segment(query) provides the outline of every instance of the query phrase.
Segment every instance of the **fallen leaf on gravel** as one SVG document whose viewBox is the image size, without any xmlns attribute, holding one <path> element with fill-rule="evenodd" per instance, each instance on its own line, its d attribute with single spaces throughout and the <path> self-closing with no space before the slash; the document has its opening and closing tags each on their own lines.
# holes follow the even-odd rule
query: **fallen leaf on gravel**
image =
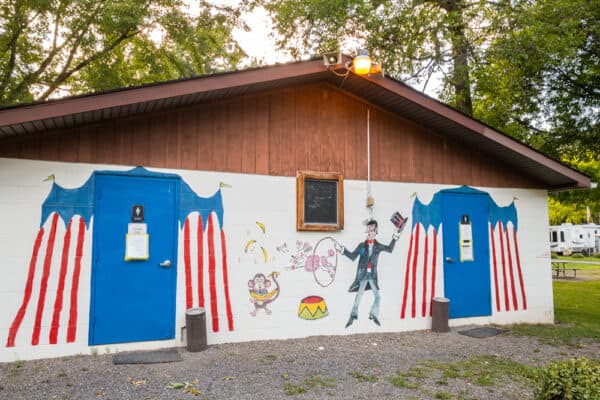
<svg viewBox="0 0 600 400">
<path fill-rule="evenodd" d="M 188 389 L 184 389 L 184 391 L 191 394 L 195 396 L 197 396 L 201 394 L 201 391 L 199 389 L 195 388 L 186 388 Z"/>
<path fill-rule="evenodd" d="M 126 380 L 136 386 L 142 385 L 146 384 L 146 380 L 135 380 L 131 377 L 129 376 Z"/>
<path fill-rule="evenodd" d="M 185 384 L 180 382 L 170 382 L 166 387 L 166 388 L 171 389 L 181 389 L 185 387 Z"/>
<path fill-rule="evenodd" d="M 289 375 L 287 373 L 283 373 L 281 376 L 282 378 L 286 380 L 289 379 Z"/>
<path fill-rule="evenodd" d="M 236 379 L 232 376 L 225 376 L 221 379 L 224 381 L 230 381 L 234 379 Z"/>
</svg>

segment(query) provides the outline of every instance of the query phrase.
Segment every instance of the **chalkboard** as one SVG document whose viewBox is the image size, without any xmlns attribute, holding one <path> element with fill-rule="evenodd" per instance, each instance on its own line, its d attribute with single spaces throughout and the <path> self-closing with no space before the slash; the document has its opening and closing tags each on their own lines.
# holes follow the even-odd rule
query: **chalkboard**
<svg viewBox="0 0 600 400">
<path fill-rule="evenodd" d="M 337 188 L 338 184 L 337 180 L 327 180 L 305 179 L 304 186 L 304 223 L 337 224 Z"/>
<path fill-rule="evenodd" d="M 309 172 L 299 172 L 297 176 L 297 230 L 338 230 L 343 229 L 343 178 L 341 174 Z"/>
</svg>

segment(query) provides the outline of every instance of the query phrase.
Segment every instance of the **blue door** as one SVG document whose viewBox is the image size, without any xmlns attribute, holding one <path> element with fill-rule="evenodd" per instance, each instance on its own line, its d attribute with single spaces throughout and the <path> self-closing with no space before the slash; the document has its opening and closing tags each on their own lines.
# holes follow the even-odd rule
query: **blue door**
<svg viewBox="0 0 600 400">
<path fill-rule="evenodd" d="M 90 315 L 89 343 L 93 345 L 169 339 L 174 338 L 175 324 L 177 232 L 176 207 L 178 199 L 178 179 L 115 175 L 96 173 L 95 178 L 92 275 L 92 287 Z M 125 261 L 126 236 L 134 204 L 143 206 L 143 216 L 149 238 L 149 259 Z"/>
<path fill-rule="evenodd" d="M 488 199 L 486 195 L 445 192 L 442 197 L 443 219 L 443 235 L 444 277 L 445 297 L 450 300 L 449 317 L 454 318 L 491 315 L 491 292 L 489 250 L 488 217 Z"/>
</svg>

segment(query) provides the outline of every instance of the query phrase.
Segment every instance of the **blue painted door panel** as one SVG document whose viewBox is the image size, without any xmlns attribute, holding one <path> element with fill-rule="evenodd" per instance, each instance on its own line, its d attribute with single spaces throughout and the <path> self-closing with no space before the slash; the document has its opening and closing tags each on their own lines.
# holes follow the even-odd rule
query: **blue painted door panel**
<svg viewBox="0 0 600 400">
<path fill-rule="evenodd" d="M 454 318 L 491 315 L 491 294 L 488 222 L 488 202 L 486 196 L 474 194 L 443 193 L 443 240 L 444 262 L 444 279 L 445 297 L 450 299 L 449 317 Z M 473 245 L 473 261 L 461 261 L 459 237 L 459 225 L 464 215 L 467 215 L 471 222 Z"/>
<path fill-rule="evenodd" d="M 176 209 L 179 183 L 177 179 L 146 177 L 128 177 L 97 173 L 95 177 L 92 288 L 90 315 L 89 344 L 94 345 L 167 339 L 174 338 L 175 324 L 177 233 Z M 131 217 L 133 205 L 143 205 L 149 240 L 149 260 L 125 261 L 125 237 Z M 159 266 L 165 260 L 170 260 L 171 266 L 167 268 Z"/>
</svg>

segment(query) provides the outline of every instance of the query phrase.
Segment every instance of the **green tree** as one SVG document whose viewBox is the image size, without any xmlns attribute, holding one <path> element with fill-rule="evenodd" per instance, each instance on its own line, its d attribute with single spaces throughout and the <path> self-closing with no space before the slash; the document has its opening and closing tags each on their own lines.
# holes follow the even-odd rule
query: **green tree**
<svg viewBox="0 0 600 400">
<path fill-rule="evenodd" d="M 496 31 L 507 19 L 502 16 L 511 9 L 502 2 L 478 0 L 308 0 L 255 0 L 255 4 L 263 5 L 273 18 L 279 46 L 297 58 L 304 54 L 315 54 L 339 48 L 347 52 L 360 47 L 368 48 L 377 59 L 382 62 L 388 74 L 411 83 L 427 86 L 432 76 L 438 74 L 443 76 L 444 87 L 439 93 L 446 101 L 467 114 L 472 115 L 472 97 L 471 66 L 481 55 L 484 50 L 483 44 L 488 41 L 491 33 Z"/>
<path fill-rule="evenodd" d="M 565 222 L 571 222 L 575 224 L 583 223 L 587 223 L 587 207 L 590 211 L 590 222 L 594 222 L 600 224 L 600 188 L 596 188 L 589 190 L 579 190 L 560 192 L 553 194 L 549 197 L 549 209 L 550 223 L 555 225 Z M 588 153 L 588 155 L 582 159 L 574 158 L 565 158 L 564 161 L 569 165 L 588 175 L 593 182 L 600 182 L 600 155 Z"/>
<path fill-rule="evenodd" d="M 204 1 L 197 2 L 198 16 L 190 14 L 181 0 L 0 0 L 0 106 L 46 99 L 57 94 L 75 94 L 203 74 L 234 67 L 244 54 L 231 37 L 231 31 L 239 22 L 239 12 L 230 8 L 216 7 Z"/>
<path fill-rule="evenodd" d="M 580 160 L 591 159 L 589 155 L 600 154 L 600 127 L 599 123 L 600 97 L 600 3 L 587 0 L 539 0 L 519 3 L 514 13 L 510 14 L 509 29 L 494 38 L 480 63 L 474 66 L 473 75 L 477 85 L 474 98 L 475 106 L 474 115 L 543 151 L 558 158 L 575 156 Z"/>
<path fill-rule="evenodd" d="M 509 29 L 497 35 L 490 43 L 484 57 L 472 68 L 473 78 L 476 83 L 474 98 L 474 116 L 505 131 L 513 136 L 587 174 L 595 183 L 600 181 L 600 3 L 586 0 L 537 0 L 537 1 L 517 3 L 508 23 Z M 592 220 L 600 223 L 600 189 L 585 191 L 574 191 L 552 194 L 549 200 L 550 219 L 552 224 L 559 224 L 563 222 L 586 223 L 586 207 L 590 208 Z"/>
</svg>

